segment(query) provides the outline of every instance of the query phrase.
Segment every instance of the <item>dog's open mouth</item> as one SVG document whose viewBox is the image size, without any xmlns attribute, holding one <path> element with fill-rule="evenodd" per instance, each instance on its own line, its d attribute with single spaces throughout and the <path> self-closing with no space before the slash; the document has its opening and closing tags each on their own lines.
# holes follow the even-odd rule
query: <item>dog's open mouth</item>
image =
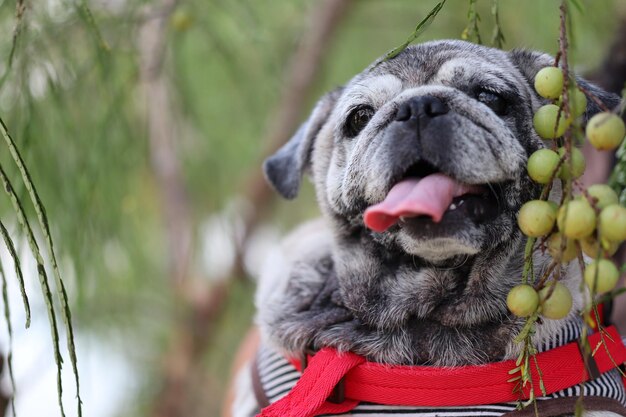
<svg viewBox="0 0 626 417">
<path fill-rule="evenodd" d="M 414 220 L 425 221 L 440 223 L 446 214 L 456 211 L 465 213 L 475 220 L 483 221 L 490 217 L 494 217 L 498 210 L 497 199 L 492 187 L 484 185 L 471 185 L 463 183 L 440 172 L 432 165 L 424 161 L 420 161 L 409 168 L 404 175 L 391 189 L 383 201 L 368 208 L 364 214 L 365 225 L 373 231 L 382 232 L 398 223 L 404 223 Z"/>
</svg>

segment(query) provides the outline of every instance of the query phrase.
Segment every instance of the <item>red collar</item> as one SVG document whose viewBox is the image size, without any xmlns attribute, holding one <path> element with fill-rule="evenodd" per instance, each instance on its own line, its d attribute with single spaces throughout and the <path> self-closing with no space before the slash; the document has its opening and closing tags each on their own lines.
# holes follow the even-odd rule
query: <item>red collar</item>
<svg viewBox="0 0 626 417">
<path fill-rule="evenodd" d="M 489 404 L 529 399 L 531 386 L 524 387 L 521 393 L 514 390 L 516 382 L 512 382 L 510 372 L 515 366 L 515 361 L 511 360 L 475 366 L 444 367 L 416 366 L 389 366 L 367 361 L 361 356 L 351 353 L 340 353 L 331 348 L 324 348 L 311 357 L 301 377 L 288 395 L 264 409 L 257 417 L 310 417 L 321 414 L 344 413 L 351 410 L 362 401 L 386 405 L 427 406 L 457 406 Z M 536 362 L 541 372 L 546 395 L 551 394 L 579 384 L 617 367 L 626 362 L 626 348 L 614 326 L 589 336 L 588 340 L 594 355 L 589 358 L 587 371 L 578 343 L 574 342 L 536 355 Z M 338 385 L 341 389 L 339 401 L 331 402 L 328 397 L 337 392 Z M 536 366 L 531 369 L 533 381 L 540 381 Z M 534 394 L 539 397 L 543 395 L 538 383 L 534 383 Z M 301 367 L 300 361 L 292 361 L 300 371 Z M 606 346 L 599 345 L 603 339 Z"/>
</svg>

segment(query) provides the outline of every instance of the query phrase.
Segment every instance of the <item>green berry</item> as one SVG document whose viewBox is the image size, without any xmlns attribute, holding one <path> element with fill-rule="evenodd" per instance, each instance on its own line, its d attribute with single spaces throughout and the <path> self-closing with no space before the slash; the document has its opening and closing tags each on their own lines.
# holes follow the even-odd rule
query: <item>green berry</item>
<svg viewBox="0 0 626 417">
<path fill-rule="evenodd" d="M 597 200 L 595 204 L 597 208 L 602 209 L 610 205 L 618 204 L 618 197 L 616 193 L 609 185 L 605 184 L 595 184 L 587 188 L 587 192 L 589 195 Z"/>
<path fill-rule="evenodd" d="M 549 253 L 553 259 L 560 259 L 560 263 L 566 263 L 571 261 L 577 257 L 578 253 L 577 248 L 573 239 L 567 239 L 566 237 L 565 248 L 561 254 L 562 238 L 562 233 L 556 232 L 551 235 L 547 242 L 547 248 Z"/>
<path fill-rule="evenodd" d="M 598 150 L 612 150 L 617 148 L 623 140 L 626 133 L 626 129 L 624 123 L 618 115 L 607 112 L 602 112 L 593 116 L 589 121 L 586 128 L 586 134 L 591 144 Z"/>
<path fill-rule="evenodd" d="M 596 224 L 596 213 L 586 200 L 572 200 L 562 206 L 559 210 L 557 218 L 557 224 L 559 229 L 566 237 L 574 239 L 581 239 L 590 235 L 595 230 Z"/>
<path fill-rule="evenodd" d="M 528 160 L 527 168 L 529 176 L 536 182 L 540 184 L 546 184 L 551 180 L 549 179 L 556 177 L 553 174 L 560 161 L 560 156 L 555 152 L 549 149 L 540 149 L 531 155 Z"/>
<path fill-rule="evenodd" d="M 507 297 L 507 305 L 510 311 L 515 315 L 519 317 L 527 317 L 534 313 L 537 310 L 539 302 L 539 296 L 535 289 L 531 286 L 526 284 L 521 284 L 512 288 Z"/>
<path fill-rule="evenodd" d="M 549 99 L 555 99 L 559 97 L 563 88 L 563 75 L 561 69 L 554 67 L 545 67 L 536 74 L 534 82 L 535 89 L 540 96 Z"/>
<path fill-rule="evenodd" d="M 533 118 L 533 124 L 536 131 L 539 136 L 544 139 L 554 139 L 563 135 L 572 120 L 566 120 L 564 114 L 561 113 L 558 123 L 558 127 L 555 135 L 555 126 L 557 126 L 557 116 L 559 112 L 559 107 L 553 104 L 549 104 L 543 106 L 538 109 Z"/>
<path fill-rule="evenodd" d="M 571 162 L 567 159 L 564 160 L 560 168 L 558 173 L 558 177 L 565 180 L 570 179 L 574 179 L 580 177 L 584 172 L 586 168 L 586 163 L 582 152 L 579 148 L 571 147 Z M 558 155 L 562 157 L 566 154 L 566 150 L 565 146 L 558 149 Z"/>
<path fill-rule="evenodd" d="M 553 205 L 545 201 L 539 200 L 533 200 L 524 204 L 520 209 L 518 216 L 518 224 L 523 233 L 527 236 L 533 237 L 537 237 L 548 234 L 553 229 L 556 217 L 556 212 Z"/>
<path fill-rule="evenodd" d="M 559 282 L 548 282 L 544 288 L 539 291 L 539 296 L 541 307 L 541 313 L 545 318 L 558 320 L 566 317 L 571 309 L 573 303 L 571 294 L 568 288 Z M 551 295 L 548 294 L 552 291 Z M 553 292 L 552 287 L 554 287 Z"/>
<path fill-rule="evenodd" d="M 616 285 L 619 278 L 619 271 L 612 261 L 604 259 L 602 259 L 593 262 L 586 266 L 584 273 L 584 279 L 587 285 L 591 290 L 595 290 L 596 293 L 603 293 L 612 290 Z"/>
<path fill-rule="evenodd" d="M 182 32 L 188 30 L 192 26 L 194 22 L 193 18 L 188 11 L 181 8 L 177 8 L 171 16 L 170 21 L 171 24 L 176 31 Z"/>
<path fill-rule="evenodd" d="M 569 101 L 570 99 L 570 110 L 573 116 L 576 117 L 580 116 L 585 113 L 587 105 L 587 100 L 585 95 L 582 91 L 577 88 L 573 88 L 575 89 L 570 90 Z"/>
<path fill-rule="evenodd" d="M 602 209 L 598 219 L 598 230 L 601 237 L 613 242 L 621 242 L 626 240 L 626 209 L 620 205 L 616 204 L 612 204 Z"/>
<path fill-rule="evenodd" d="M 606 256 L 610 256 L 614 255 L 619 247 L 619 243 L 614 242 L 604 239 L 602 240 L 602 244 L 596 239 L 591 236 L 586 238 L 579 241 L 581 248 L 584 253 L 590 257 L 595 258 L 600 254 L 606 254 Z"/>
<path fill-rule="evenodd" d="M 569 97 L 570 111 L 573 117 L 578 117 L 585 113 L 587 104 L 587 99 L 584 93 L 575 87 L 569 90 Z M 561 106 L 563 99 L 561 95 L 556 103 L 557 106 Z"/>
<path fill-rule="evenodd" d="M 547 200 L 547 201 L 553 208 L 555 212 L 558 212 L 559 206 L 556 202 L 549 200 Z"/>
</svg>

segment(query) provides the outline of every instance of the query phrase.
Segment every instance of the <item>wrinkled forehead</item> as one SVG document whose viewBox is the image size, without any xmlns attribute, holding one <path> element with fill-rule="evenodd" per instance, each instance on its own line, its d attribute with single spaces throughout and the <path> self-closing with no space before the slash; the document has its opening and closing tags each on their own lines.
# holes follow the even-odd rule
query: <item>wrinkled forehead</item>
<svg viewBox="0 0 626 417">
<path fill-rule="evenodd" d="M 440 85 L 456 88 L 466 93 L 476 89 L 482 88 L 507 95 L 525 95 L 524 88 L 525 80 L 516 68 L 511 64 L 506 53 L 499 50 L 465 43 L 445 42 L 428 43 L 409 47 L 399 55 L 391 60 L 372 65 L 369 69 L 358 75 L 348 84 L 345 93 L 345 98 L 352 102 L 359 101 L 367 101 L 374 105 L 380 105 L 405 89 L 428 85 Z"/>
</svg>

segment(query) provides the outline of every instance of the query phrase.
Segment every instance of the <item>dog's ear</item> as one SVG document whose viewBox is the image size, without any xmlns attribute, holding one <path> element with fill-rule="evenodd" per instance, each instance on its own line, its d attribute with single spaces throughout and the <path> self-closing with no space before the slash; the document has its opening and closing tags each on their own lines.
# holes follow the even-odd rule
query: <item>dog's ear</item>
<svg viewBox="0 0 626 417">
<path fill-rule="evenodd" d="M 554 58 L 547 54 L 532 51 L 516 49 L 509 52 L 509 57 L 511 61 L 519 70 L 524 76 L 534 91 L 534 80 L 538 71 L 545 67 L 554 65 Z M 576 76 L 576 83 L 601 101 L 605 107 L 612 110 L 620 104 L 620 97 L 615 94 L 607 92 L 599 87 L 580 77 Z M 600 106 L 593 99 L 587 98 L 587 108 L 584 117 L 586 121 L 595 114 L 602 110 Z"/>
<path fill-rule="evenodd" d="M 339 88 L 324 95 L 318 102 L 308 119 L 300 127 L 291 139 L 274 154 L 265 160 L 263 168 L 266 179 L 279 194 L 288 199 L 292 199 L 297 196 L 303 175 L 310 167 L 310 161 L 315 139 L 327 120 L 343 88 Z"/>
</svg>

